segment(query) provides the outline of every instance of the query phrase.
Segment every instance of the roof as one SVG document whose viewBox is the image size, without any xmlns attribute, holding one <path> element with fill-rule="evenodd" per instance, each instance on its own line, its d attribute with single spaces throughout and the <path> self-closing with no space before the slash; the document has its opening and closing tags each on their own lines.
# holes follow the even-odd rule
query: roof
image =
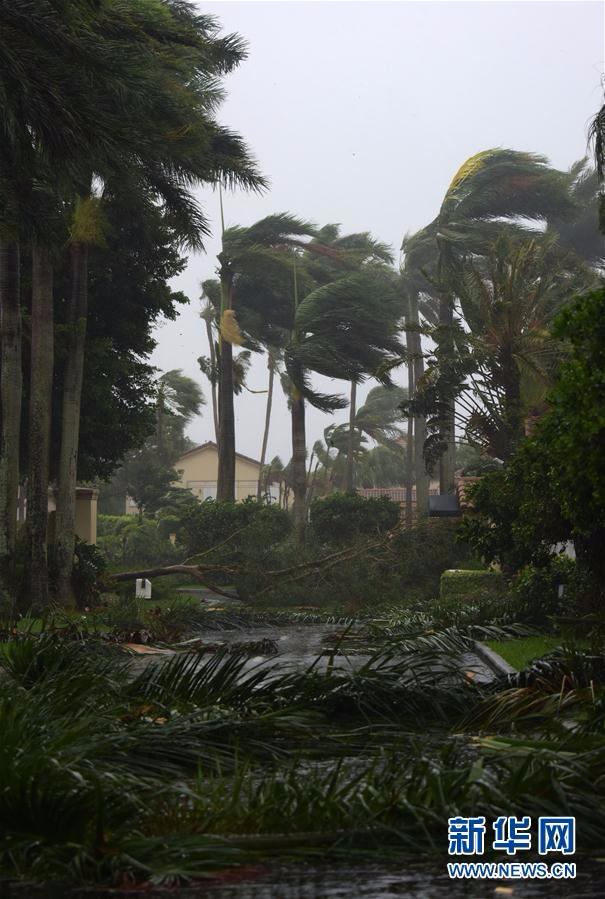
<svg viewBox="0 0 605 899">
<path fill-rule="evenodd" d="M 218 447 L 215 441 L 205 441 L 203 444 L 196 446 L 182 454 L 179 458 L 180 459 L 184 458 L 206 449 L 214 449 L 218 452 Z M 259 466 L 261 465 L 260 461 L 240 453 L 236 452 L 235 457 Z M 179 460 L 177 460 L 176 466 Z"/>
</svg>

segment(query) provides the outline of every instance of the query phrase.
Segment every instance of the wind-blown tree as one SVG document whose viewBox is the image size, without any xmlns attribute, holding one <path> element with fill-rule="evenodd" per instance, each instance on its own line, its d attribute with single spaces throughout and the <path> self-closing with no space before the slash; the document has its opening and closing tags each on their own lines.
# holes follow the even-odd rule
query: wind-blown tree
<svg viewBox="0 0 605 899">
<path fill-rule="evenodd" d="M 401 310 L 394 272 L 386 266 L 371 265 L 312 290 L 296 306 L 290 339 L 284 348 L 285 367 L 290 386 L 290 402 L 292 422 L 292 472 L 295 526 L 300 539 L 304 539 L 306 520 L 306 450 L 305 401 L 328 413 L 347 406 L 343 396 L 322 394 L 312 387 L 310 372 L 336 379 L 358 383 L 372 373 L 378 377 L 381 367 L 402 352 L 398 334 Z M 383 374 L 382 379 L 389 384 L 388 375 Z"/>
<path fill-rule="evenodd" d="M 217 350 L 215 339 L 214 326 L 216 315 L 216 310 L 210 301 L 206 301 L 200 313 L 205 325 L 206 335 L 209 348 L 209 357 L 203 356 L 198 357 L 198 363 L 202 372 L 208 379 L 210 384 L 215 440 L 218 446 L 218 434 L 219 430 L 218 417 L 217 385 L 218 379 Z"/>
<path fill-rule="evenodd" d="M 503 460 L 511 455 L 524 433 L 524 421 L 533 409 L 540 407 L 562 355 L 562 345 L 550 334 L 549 325 L 573 294 L 595 284 L 595 275 L 573 255 L 562 256 L 553 237 L 534 238 L 515 244 L 504 234 L 486 256 L 461 262 L 452 281 L 460 311 L 460 319 L 467 327 L 460 327 L 455 337 L 456 358 L 449 368 L 450 386 L 457 399 L 458 419 L 470 443 Z M 419 402 L 438 425 L 443 389 L 440 382 L 439 360 L 435 356 L 430 360 Z"/>
<path fill-rule="evenodd" d="M 325 432 L 326 444 L 338 451 L 331 467 L 333 484 L 350 492 L 348 483 L 349 455 L 353 446 L 354 479 L 353 488 L 358 482 L 365 486 L 398 486 L 405 482 L 405 453 L 403 445 L 404 431 L 401 425 L 406 419 L 401 407 L 408 397 L 407 389 L 393 385 L 389 387 L 378 385 L 370 390 L 363 405 L 356 410 L 351 436 L 351 423 L 330 426 Z M 369 461 L 370 457 L 383 463 L 386 470 L 387 464 L 391 480 L 387 483 L 367 483 L 373 463 Z M 368 449 L 368 441 L 374 441 L 386 451 L 372 456 L 374 449 Z M 340 471 L 341 475 L 337 482 L 333 476 Z M 400 470 L 396 471 L 395 464 L 400 465 Z M 365 475 L 360 474 L 363 468 Z"/>
<path fill-rule="evenodd" d="M 339 224 L 328 224 L 321 228 L 309 246 L 310 251 L 316 243 L 336 251 L 328 255 L 310 256 L 307 263 L 310 274 L 319 285 L 325 284 L 341 276 L 343 272 L 351 272 L 360 270 L 365 266 L 379 263 L 392 264 L 393 256 L 390 246 L 374 239 L 369 232 L 358 232 L 341 236 Z M 349 402 L 349 450 L 347 454 L 345 489 L 349 492 L 353 490 L 354 480 L 354 425 L 356 414 L 357 390 L 357 382 L 351 380 Z"/>
<path fill-rule="evenodd" d="M 569 174 L 551 168 L 543 156 L 499 148 L 483 151 L 469 158 L 456 173 L 444 197 L 438 216 L 421 231 L 406 240 L 405 271 L 426 273 L 426 293 L 438 298 L 439 322 L 432 334 L 438 345 L 437 353 L 443 375 L 440 387 L 442 397 L 438 440 L 440 452 L 440 488 L 445 494 L 454 490 L 455 401 L 452 380 L 446 372 L 456 363 L 454 312 L 455 296 L 451 281 L 452 271 L 460 260 L 470 255 L 481 255 L 504 230 L 513 234 L 534 229 L 539 231 L 547 218 L 565 219 L 574 215 L 575 207 L 571 196 Z"/>
<path fill-rule="evenodd" d="M 158 142 L 151 146 L 143 144 L 139 161 L 134 167 L 134 176 L 141 182 L 141 194 L 146 190 L 166 208 L 178 242 L 193 249 L 202 247 L 202 237 L 208 230 L 204 217 L 187 189 L 195 184 L 220 181 L 247 186 L 262 185 L 240 140 L 219 126 L 214 115 L 217 104 L 223 97 L 216 80 L 238 64 L 244 56 L 242 43 L 237 37 L 218 38 L 214 19 L 197 15 L 189 5 L 181 5 L 179 9 L 168 7 L 173 17 L 151 17 L 146 52 L 153 51 L 158 65 L 158 80 L 154 87 L 151 128 Z M 65 484 L 60 484 L 57 508 L 57 535 L 55 551 L 58 594 L 65 597 L 71 577 L 73 554 L 73 529 L 75 506 L 75 465 L 70 466 L 66 460 L 62 468 Z M 82 346 L 85 338 L 86 304 L 86 279 L 77 319 L 73 323 Z M 61 453 L 68 459 L 77 454 L 77 428 L 65 433 Z M 123 157 L 111 161 L 107 173 L 109 189 L 113 170 L 124 165 Z M 78 381 L 81 396 L 83 347 L 73 355 L 79 364 Z M 80 254 L 85 254 L 87 244 L 80 241 Z M 146 119 L 140 119 L 141 130 L 149 127 Z M 178 88 L 174 83 L 175 64 L 178 75 Z M 127 159 L 128 170 L 133 167 Z"/>
<path fill-rule="evenodd" d="M 602 269 L 605 258 L 605 238 L 599 228 L 599 198 L 600 194 L 599 179 L 595 169 L 586 157 L 575 162 L 569 169 L 570 194 L 576 209 L 575 215 L 571 217 L 548 216 L 546 233 L 556 237 L 557 245 L 564 251 L 571 252 L 591 267 Z"/>
<path fill-rule="evenodd" d="M 468 441 L 486 449 L 490 455 L 506 460 L 524 434 L 524 421 L 533 410 L 541 408 L 564 352 L 561 342 L 553 336 L 550 325 L 555 317 L 574 295 L 596 285 L 597 277 L 572 254 L 561 255 L 555 238 L 532 239 L 514 246 L 506 235 L 498 241 L 482 265 L 470 260 L 462 264 L 456 278 L 456 291 L 463 318 L 470 330 L 467 347 L 471 355 L 471 370 L 467 380 L 470 390 L 464 392 L 461 402 L 466 404 L 466 434 Z"/>
<path fill-rule="evenodd" d="M 245 339 L 240 328 L 242 324 L 240 313 L 245 309 L 239 295 L 262 274 L 266 278 L 267 270 L 282 272 L 282 284 L 284 262 L 282 258 L 290 252 L 292 247 L 304 245 L 304 240 L 316 232 L 312 225 L 286 213 L 267 217 L 248 227 L 237 226 L 223 230 L 221 251 L 218 256 L 219 292 L 214 282 L 204 282 L 204 293 L 218 307 L 219 335 L 217 354 L 219 373 L 218 381 L 219 459 L 217 497 L 218 501 L 233 501 L 235 496 L 235 442 L 233 368 L 233 345 L 242 345 Z M 251 327 L 248 318 L 247 329 L 249 334 L 255 334 L 255 328 Z"/>
<path fill-rule="evenodd" d="M 216 123 L 214 113 L 221 96 L 218 78 L 243 58 L 242 42 L 234 37 L 218 38 L 214 19 L 197 15 L 191 4 L 137 0 L 127 10 L 116 0 L 100 4 L 83 5 L 68 2 L 69 17 L 49 3 L 39 5 L 33 14 L 30 4 L 3 4 L 0 11 L 12 42 L 9 54 L 0 46 L 0 79 L 5 87 L 15 79 L 24 81 L 18 91 L 2 93 L 5 131 L 11 138 L 2 155 L 2 184 L 32 183 L 48 170 L 63 194 L 80 193 L 86 201 L 95 175 L 109 185 L 114 175 L 127 176 L 166 208 L 179 241 L 198 245 L 206 222 L 188 190 L 193 184 L 221 180 L 250 187 L 262 184 L 240 139 Z M 59 538 L 57 563 L 59 584 L 66 583 L 73 558 L 73 536 L 68 523 L 73 520 L 74 491 L 66 488 L 61 491 L 57 520 Z M 45 538 L 42 514 L 34 515 L 27 524 L 34 557 L 27 571 L 39 583 L 40 601 L 45 602 Z M 30 484 L 30 510 L 46 503 L 44 447 L 33 443 L 41 468 Z M 64 477 L 73 482 L 75 466 L 66 462 L 77 453 L 77 431 L 66 429 Z M 86 289 L 80 291 L 79 319 L 71 323 L 83 342 Z M 49 314 L 35 319 L 36 327 L 50 328 Z M 23 67 L 15 65 L 20 45 L 25 47 Z M 43 337 L 32 344 L 36 351 L 49 343 Z M 72 390 L 82 379 L 81 372 L 71 379 Z M 51 119 L 58 100 L 60 107 L 54 123 Z M 82 352 L 77 352 L 74 359 L 81 368 Z M 41 369 L 33 355 L 33 371 Z M 21 202 L 19 227 L 24 228 Z M 35 57 L 36 70 L 27 65 Z M 87 255 L 84 242 L 79 257 Z M 73 397 L 66 396 L 67 404 L 73 406 Z M 23 160 L 30 164 L 24 176 Z M 57 46 L 65 49 L 64 55 L 57 54 Z"/>
</svg>

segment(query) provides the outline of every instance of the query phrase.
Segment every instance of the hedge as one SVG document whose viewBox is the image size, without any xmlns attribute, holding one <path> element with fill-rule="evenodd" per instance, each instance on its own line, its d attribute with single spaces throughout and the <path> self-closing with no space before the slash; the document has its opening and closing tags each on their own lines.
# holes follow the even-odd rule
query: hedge
<svg viewBox="0 0 605 899">
<path fill-rule="evenodd" d="M 440 579 L 440 599 L 475 600 L 492 600 L 501 597 L 504 592 L 504 580 L 501 573 L 491 570 L 477 570 L 451 569 L 443 572 Z"/>
</svg>

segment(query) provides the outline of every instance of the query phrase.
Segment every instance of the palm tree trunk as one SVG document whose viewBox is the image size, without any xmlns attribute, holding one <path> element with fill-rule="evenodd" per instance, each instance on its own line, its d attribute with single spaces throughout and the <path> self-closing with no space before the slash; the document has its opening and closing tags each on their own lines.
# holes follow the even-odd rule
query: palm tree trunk
<svg viewBox="0 0 605 899">
<path fill-rule="evenodd" d="M 44 607 L 48 602 L 48 571 L 47 548 L 49 459 L 53 368 L 53 268 L 49 249 L 35 244 L 32 249 L 31 371 L 30 382 L 27 517 L 27 534 L 26 599 L 29 605 Z"/>
<path fill-rule="evenodd" d="M 412 525 L 413 521 L 413 509 L 412 496 L 414 481 L 414 417 L 410 414 L 407 420 L 406 463 L 406 467 L 405 482 L 406 486 L 405 503 L 405 522 L 408 527 Z M 406 331 L 406 343 L 408 351 L 408 362 L 407 366 L 408 378 L 408 397 L 412 398 L 414 391 L 414 374 L 412 360 L 412 348 L 413 342 L 411 332 Z"/>
<path fill-rule="evenodd" d="M 425 416 L 417 415 L 414 419 L 414 463 L 416 490 L 416 518 L 426 516 L 428 512 L 429 480 L 426 470 L 423 453 L 427 430 Z M 424 373 L 424 363 L 419 325 L 418 296 L 414 291 L 410 297 L 410 324 L 413 329 L 410 333 L 412 338 L 411 344 L 414 375 L 413 380 L 415 393 Z"/>
<path fill-rule="evenodd" d="M 19 457 L 22 387 L 21 347 L 20 270 L 20 249 L 18 240 L 0 240 L 0 359 L 1 363 L 0 382 L 1 411 L 0 444 L 0 584 L 10 596 L 15 594 L 15 558 L 19 477 Z"/>
<path fill-rule="evenodd" d="M 263 468 L 265 464 L 271 418 L 275 369 L 275 360 L 269 351 L 268 358 L 269 379 L 263 437 L 261 451 L 259 476 L 257 487 L 257 501 L 260 502 L 262 494 L 262 486 Z"/>
<path fill-rule="evenodd" d="M 294 388 L 294 394 L 291 399 L 292 447 L 292 476 L 294 497 L 293 510 L 295 530 L 298 540 L 304 543 L 306 527 L 306 492 L 307 486 L 306 463 L 306 446 L 305 407 L 303 398 Z"/>
<path fill-rule="evenodd" d="M 356 399 L 357 383 L 353 381 L 351 382 L 350 399 L 349 426 L 347 449 L 347 459 L 345 481 L 345 491 L 352 494 L 354 490 L 354 462 L 355 440 Z"/>
<path fill-rule="evenodd" d="M 76 241 L 71 248 L 72 283 L 68 322 L 68 354 L 64 377 L 62 404 L 62 425 L 58 480 L 54 557 L 56 580 L 56 594 L 59 601 L 69 606 L 74 602 L 71 581 L 74 558 L 75 534 L 75 513 L 81 401 L 83 381 L 88 303 L 88 246 Z"/>
<path fill-rule="evenodd" d="M 219 425 L 218 421 L 217 400 L 217 393 L 216 376 L 211 381 L 211 398 L 215 436 L 215 440 L 218 444 Z M 211 371 L 216 373 L 216 367 L 217 363 L 216 352 L 212 330 L 212 323 L 207 319 L 205 319 L 211 366 Z"/>
<path fill-rule="evenodd" d="M 440 428 L 441 438 L 447 447 L 440 458 L 439 467 L 440 494 L 455 494 L 455 399 L 452 395 L 448 400 L 448 407 L 441 417 Z M 440 299 L 439 314 L 439 323 L 442 330 L 440 341 L 440 348 L 441 354 L 446 360 L 453 355 L 454 349 L 452 334 L 453 320 L 453 309 L 450 296 L 445 296 Z"/>
<path fill-rule="evenodd" d="M 218 416 L 219 420 L 218 451 L 218 468 L 217 501 L 235 502 L 235 427 L 234 404 L 233 375 L 233 351 L 232 344 L 220 335 L 219 352 Z M 229 276 L 221 276 L 221 324 L 223 310 L 231 308 L 231 280 Z"/>
</svg>

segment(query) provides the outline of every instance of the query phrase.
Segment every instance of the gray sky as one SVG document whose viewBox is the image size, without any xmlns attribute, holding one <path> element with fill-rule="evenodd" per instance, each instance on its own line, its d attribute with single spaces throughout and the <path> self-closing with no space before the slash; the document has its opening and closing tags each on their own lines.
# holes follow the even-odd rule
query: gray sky
<svg viewBox="0 0 605 899">
<path fill-rule="evenodd" d="M 604 67 L 604 4 L 577 0 L 573 2 L 239 2 L 199 3 L 200 10 L 218 17 L 227 32 L 238 32 L 249 44 L 249 58 L 225 81 L 228 94 L 218 119 L 243 135 L 271 184 L 264 196 L 240 192 L 225 195 L 226 225 L 248 225 L 270 213 L 287 211 L 317 223 L 340 222 L 344 233 L 368 230 L 398 251 L 402 236 L 427 224 L 435 215 L 453 174 L 466 158 L 480 150 L 497 146 L 542 153 L 562 169 L 585 154 L 587 125 L 602 103 L 601 73 Z M 176 322 L 163 324 L 157 331 L 158 346 L 151 361 L 161 369 L 179 368 L 201 382 L 209 403 L 209 386 L 197 368 L 197 356 L 209 353 L 199 313 L 199 282 L 214 275 L 218 247 L 218 197 L 209 189 L 199 194 L 213 230 L 205 255 L 191 256 L 187 270 L 174 282 L 191 300 Z M 236 444 L 238 451 L 256 457 L 260 454 L 265 396 L 246 393 L 236 399 Z M 277 388 L 268 458 L 279 454 L 285 463 L 290 457 L 290 423 L 285 398 Z M 333 419 L 309 408 L 307 418 L 309 448 Z M 188 431 L 196 442 L 214 438 L 210 406 Z M 248 381 L 254 390 L 266 387 L 265 361 L 257 356 Z M 347 388 L 343 382 L 333 382 L 329 392 Z M 335 421 L 345 421 L 347 412 L 336 413 Z M 372 382 L 360 390 L 362 400 Z M 404 384 L 403 368 L 397 378 Z"/>
</svg>

